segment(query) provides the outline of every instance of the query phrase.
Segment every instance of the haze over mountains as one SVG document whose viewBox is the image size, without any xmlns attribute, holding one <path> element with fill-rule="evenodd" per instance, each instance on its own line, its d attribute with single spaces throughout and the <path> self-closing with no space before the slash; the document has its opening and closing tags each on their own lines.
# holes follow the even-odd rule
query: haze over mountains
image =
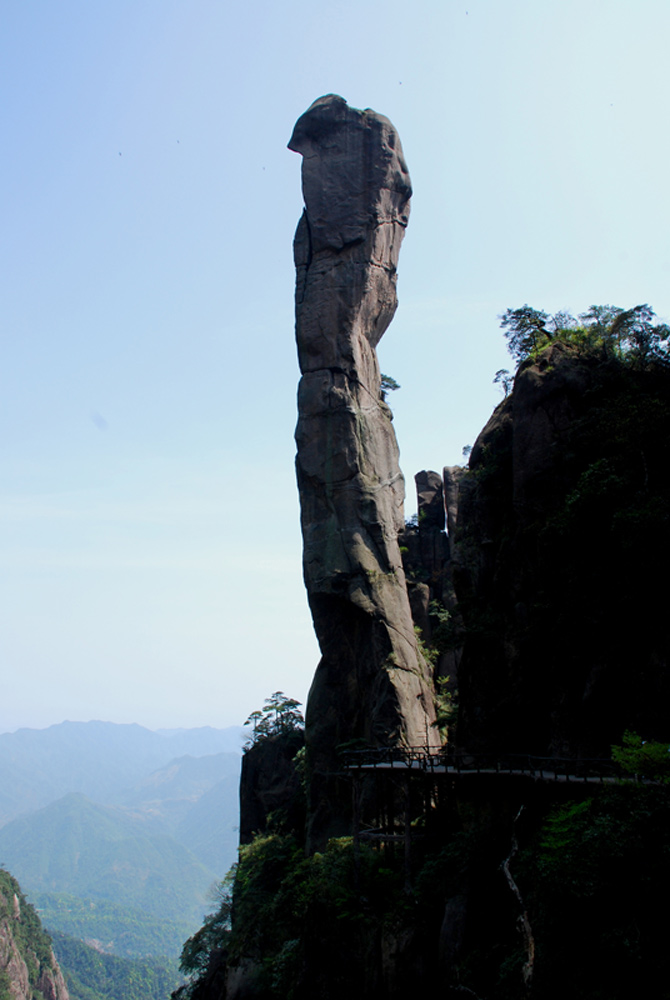
<svg viewBox="0 0 670 1000">
<path fill-rule="evenodd" d="M 185 939 L 198 925 L 209 905 L 208 891 L 225 873 L 236 858 L 241 728 L 150 731 L 138 725 L 66 722 L 41 730 L 24 729 L 0 736 L 0 860 L 20 881 L 25 892 L 37 903 L 48 930 L 62 931 L 95 943 L 99 949 L 121 955 L 177 955 Z"/>
<path fill-rule="evenodd" d="M 45 805 L 70 792 L 80 792 L 101 803 L 112 802 L 174 759 L 187 755 L 194 757 L 223 753 L 240 754 L 242 728 L 237 727 L 221 730 L 209 728 L 151 731 L 141 726 L 95 721 L 84 723 L 67 721 L 42 730 L 24 729 L 0 735 L 0 824 Z"/>
</svg>

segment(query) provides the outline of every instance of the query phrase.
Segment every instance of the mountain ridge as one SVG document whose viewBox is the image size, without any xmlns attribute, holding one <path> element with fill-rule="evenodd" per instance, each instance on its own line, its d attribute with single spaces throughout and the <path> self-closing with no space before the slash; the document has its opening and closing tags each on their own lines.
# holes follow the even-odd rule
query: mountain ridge
<svg viewBox="0 0 670 1000">
<path fill-rule="evenodd" d="M 153 831 L 147 821 L 130 816 L 121 809 L 91 802 L 82 793 L 72 792 L 28 816 L 14 820 L 0 830 L 0 853 L 28 891 L 63 892 L 86 898 L 115 901 L 160 917 L 193 921 L 201 917 L 208 888 L 216 879 L 215 873 L 205 868 L 188 849 L 165 833 Z"/>
<path fill-rule="evenodd" d="M 94 721 L 85 723 L 65 722 L 42 729 L 22 728 L 13 733 L 0 734 L 0 827 L 11 820 L 42 807 L 70 792 L 80 792 L 99 802 L 109 801 L 122 794 L 171 760 L 187 754 L 197 757 L 224 752 L 241 755 L 242 726 L 218 730 L 206 727 L 194 730 L 181 730 L 164 735 L 135 724 L 122 724 Z"/>
</svg>

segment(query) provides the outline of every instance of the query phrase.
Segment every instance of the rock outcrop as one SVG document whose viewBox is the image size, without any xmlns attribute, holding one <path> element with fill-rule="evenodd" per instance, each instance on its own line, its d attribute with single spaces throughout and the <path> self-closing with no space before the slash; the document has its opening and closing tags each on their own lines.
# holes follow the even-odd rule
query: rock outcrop
<svg viewBox="0 0 670 1000">
<path fill-rule="evenodd" d="M 414 475 L 417 495 L 419 546 L 422 564 L 425 568 L 435 598 L 442 601 L 442 594 L 445 566 L 449 558 L 448 543 L 445 531 L 446 522 L 442 479 L 439 474 L 431 470 L 424 470 Z"/>
<path fill-rule="evenodd" d="M 400 246 L 408 220 L 411 186 L 398 135 L 388 120 L 372 111 L 351 109 L 341 97 L 330 95 L 318 99 L 297 122 L 288 147 L 303 155 L 302 180 L 305 208 L 295 236 L 296 290 L 296 336 L 302 376 L 298 392 L 297 469 L 304 548 L 304 575 L 313 619 L 322 654 L 307 704 L 306 728 L 311 794 L 309 806 L 312 845 L 349 830 L 349 790 L 333 788 L 336 747 L 357 737 L 373 745 L 435 743 L 430 675 L 417 648 L 397 538 L 403 523 L 404 486 L 390 410 L 381 397 L 379 366 L 375 349 L 396 310 L 396 270 Z"/>
<path fill-rule="evenodd" d="M 301 830 L 304 825 L 304 796 L 299 775 L 296 769 L 296 756 L 304 745 L 304 734 L 300 729 L 283 734 L 279 734 L 259 740 L 243 755 L 240 783 L 240 845 L 250 843 L 256 834 L 266 832 L 269 820 L 273 821 L 275 829 L 280 826 L 290 830 Z"/>
<path fill-rule="evenodd" d="M 414 624 L 420 628 L 424 642 L 435 651 L 435 679 L 449 678 L 449 690 L 454 694 L 458 685 L 458 665 L 460 657 L 460 629 L 452 578 L 453 564 L 451 552 L 451 536 L 446 533 L 447 515 L 445 508 L 445 491 L 442 478 L 436 471 L 423 470 L 415 475 L 418 516 L 406 524 L 399 537 Z M 445 612 L 449 622 L 448 637 L 445 630 L 446 623 Z"/>
<path fill-rule="evenodd" d="M 42 928 L 39 919 L 32 906 L 24 899 L 17 881 L 6 870 L 0 870 L 0 996 L 9 997 L 13 1000 L 35 1000 L 40 997 L 44 1000 L 69 1000 L 69 995 L 62 973 L 53 953 L 50 940 Z"/>
<path fill-rule="evenodd" d="M 627 727 L 651 736 L 667 732 L 666 706 L 670 697 L 670 644 L 663 581 L 670 552 L 670 415 L 667 368 L 642 369 L 558 342 L 520 366 L 513 392 L 496 410 L 473 446 L 468 471 L 460 480 L 456 537 L 456 588 L 466 636 L 460 670 L 458 743 L 467 751 L 606 757 Z"/>
</svg>

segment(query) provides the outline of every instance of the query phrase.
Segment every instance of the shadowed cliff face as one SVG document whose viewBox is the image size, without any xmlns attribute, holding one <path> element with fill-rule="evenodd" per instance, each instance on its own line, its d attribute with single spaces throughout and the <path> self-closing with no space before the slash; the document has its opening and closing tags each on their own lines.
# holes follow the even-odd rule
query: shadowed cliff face
<svg viewBox="0 0 670 1000">
<path fill-rule="evenodd" d="M 334 809 L 348 833 L 351 816 L 348 795 L 328 773 L 328 740 L 369 732 L 388 704 L 390 734 L 406 695 L 386 696 L 395 679 L 372 655 L 389 623 L 349 596 L 350 580 L 366 577 L 350 556 L 340 596 L 324 572 L 310 594 L 324 654 L 311 694 L 312 830 L 306 858 L 295 751 L 301 739 L 258 742 L 243 765 L 241 839 L 246 842 L 257 828 L 266 834 L 241 851 L 231 927 L 190 996 L 194 1000 L 219 1000 L 224 979 L 226 1000 L 374 998 L 400 1000 L 419 992 L 453 998 L 468 995 L 502 1000 L 650 996 L 669 977 L 661 912 L 670 881 L 669 802 L 667 786 L 544 781 L 497 773 L 430 776 L 434 792 L 427 794 L 426 775 L 408 768 L 405 799 L 396 796 L 398 772 L 377 772 L 384 812 L 410 818 L 408 845 L 336 839 L 324 845 L 324 830 L 335 828 Z M 670 370 L 660 365 L 643 368 L 556 341 L 536 358 L 522 363 L 512 395 L 497 408 L 472 449 L 470 467 L 418 473 L 419 523 L 405 532 L 405 555 L 419 617 L 429 631 L 431 597 L 454 612 L 454 639 L 465 644 L 460 668 L 458 742 L 465 751 L 606 756 L 626 726 L 666 741 L 670 648 L 665 575 L 670 557 Z M 451 608 L 453 569 L 459 605 Z M 445 498 L 449 538 L 443 536 Z"/>
<path fill-rule="evenodd" d="M 557 343 L 520 367 L 513 393 L 496 410 L 472 449 L 469 470 L 460 482 L 455 585 L 467 633 L 460 668 L 459 744 L 467 749 L 609 757 L 610 744 L 620 741 L 625 727 L 665 740 L 668 731 L 666 707 L 670 696 L 670 632 L 667 619 L 667 567 L 670 554 L 670 374 L 663 368 L 641 370 Z"/>
<path fill-rule="evenodd" d="M 296 756 L 304 744 L 304 736 L 301 729 L 259 740 L 243 754 L 240 784 L 240 845 L 249 844 L 256 834 L 267 832 L 269 819 L 273 819 L 275 828 L 281 826 L 289 830 L 301 830 L 304 826 L 304 801 L 299 774 L 296 768 Z"/>
<path fill-rule="evenodd" d="M 381 399 L 379 367 L 375 348 L 396 310 L 396 265 L 409 213 L 410 183 L 398 137 L 389 121 L 373 112 L 351 109 L 341 97 L 330 95 L 317 100 L 298 121 L 288 147 L 303 155 L 302 178 L 305 208 L 295 236 L 296 288 L 296 336 L 302 377 L 298 392 L 297 469 L 304 548 L 304 577 L 322 656 L 307 704 L 306 735 L 311 777 L 310 814 L 313 844 L 326 836 L 349 832 L 348 788 L 339 793 L 325 775 L 334 769 L 336 746 L 357 736 L 375 744 L 435 742 L 430 678 L 417 649 L 397 537 L 403 522 L 404 486 L 390 410 Z"/>
</svg>

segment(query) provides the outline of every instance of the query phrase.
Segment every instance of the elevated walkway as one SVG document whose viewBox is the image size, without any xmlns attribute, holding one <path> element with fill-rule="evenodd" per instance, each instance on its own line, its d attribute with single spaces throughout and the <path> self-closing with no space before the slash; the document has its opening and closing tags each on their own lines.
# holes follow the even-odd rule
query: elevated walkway
<svg viewBox="0 0 670 1000">
<path fill-rule="evenodd" d="M 450 748 L 414 747 L 388 747 L 341 751 L 340 757 L 342 768 L 349 772 L 389 771 L 426 773 L 430 775 L 466 779 L 492 775 L 521 777 L 537 782 L 572 782 L 601 784 L 615 782 L 627 777 L 611 759 L 541 757 L 525 754 L 469 754 L 454 751 Z"/>
</svg>

